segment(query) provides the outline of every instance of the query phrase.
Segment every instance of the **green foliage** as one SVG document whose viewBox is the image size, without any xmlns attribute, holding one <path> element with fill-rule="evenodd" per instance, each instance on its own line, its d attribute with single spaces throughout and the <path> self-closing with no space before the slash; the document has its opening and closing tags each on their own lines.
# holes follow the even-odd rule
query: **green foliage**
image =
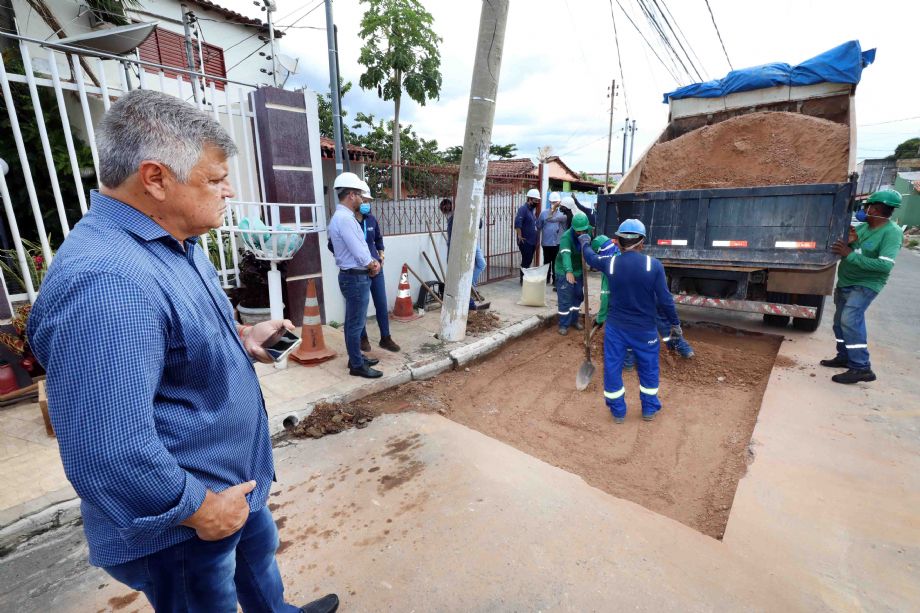
<svg viewBox="0 0 920 613">
<path fill-rule="evenodd" d="M 358 60 L 366 69 L 358 82 L 363 89 L 377 89 L 379 96 L 385 100 L 399 100 L 404 89 L 411 99 L 423 105 L 429 100 L 438 97 L 442 81 L 438 45 L 441 41 L 432 28 L 433 18 L 418 0 L 361 0 L 361 4 L 368 4 L 368 8 L 361 21 L 359 35 L 364 41 Z"/>
<path fill-rule="evenodd" d="M 445 163 L 459 164 L 462 158 L 463 148 L 462 144 L 455 146 L 449 147 L 440 154 Z"/>
<path fill-rule="evenodd" d="M 25 253 L 26 263 L 34 291 L 38 291 L 47 273 L 48 264 L 45 260 L 40 243 L 31 241 L 23 238 L 22 242 Z M 15 249 L 0 250 L 0 264 L 11 293 L 26 292 L 26 285 L 20 269 L 17 253 Z"/>
<path fill-rule="evenodd" d="M 517 150 L 516 144 L 513 143 L 505 145 L 500 145 L 492 144 L 489 151 L 490 155 L 498 159 L 510 159 L 515 157 Z"/>
<path fill-rule="evenodd" d="M 331 92 L 321 95 L 317 93 L 320 135 L 330 138 L 334 138 L 333 113 L 331 97 Z M 343 128 L 346 140 L 350 143 L 355 143 L 355 135 L 349 128 L 345 121 L 347 113 L 344 109 L 341 109 Z M 342 98 L 349 92 L 352 86 L 351 82 L 342 83 L 340 79 L 340 86 Z"/>
<path fill-rule="evenodd" d="M 889 157 L 896 159 L 903 159 L 920 158 L 920 137 L 909 139 L 903 142 L 896 147 L 894 155 Z"/>
<path fill-rule="evenodd" d="M 38 200 L 46 231 L 54 241 L 53 246 L 57 246 L 64 238 L 48 173 L 33 105 L 27 85 L 18 83 L 9 83 Z M 68 151 L 55 95 L 51 88 L 39 87 L 38 94 L 67 218 L 71 226 L 81 218 L 76 186 L 72 177 Z M 39 235 L 32 213 L 31 205 L 4 98 L 0 96 L 0 157 L 6 161 L 10 168 L 6 178 L 21 236 L 25 239 L 37 242 Z M 93 170 L 91 149 L 74 135 L 74 144 L 79 168 Z M 17 50 L 11 49 L 4 52 L 3 59 L 9 72 L 22 74 L 23 68 Z M 83 178 L 84 190 L 95 185 L 94 174 Z"/>
<path fill-rule="evenodd" d="M 87 6 L 97 15 L 100 20 L 117 25 L 126 25 L 130 23 L 129 19 L 124 15 L 125 8 L 131 8 L 138 9 L 143 7 L 141 0 L 85 0 Z"/>
</svg>

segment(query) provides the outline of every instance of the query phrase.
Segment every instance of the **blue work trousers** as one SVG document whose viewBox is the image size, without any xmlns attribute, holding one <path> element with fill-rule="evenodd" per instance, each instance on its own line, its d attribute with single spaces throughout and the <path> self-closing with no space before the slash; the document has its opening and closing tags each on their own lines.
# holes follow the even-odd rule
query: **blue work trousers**
<svg viewBox="0 0 920 613">
<path fill-rule="evenodd" d="M 848 368 L 855 370 L 871 370 L 870 355 L 868 351 L 865 315 L 866 310 L 878 294 L 873 290 L 862 286 L 836 287 L 834 294 L 835 313 L 833 323 L 833 329 L 836 341 L 837 357 L 848 361 Z"/>
<path fill-rule="evenodd" d="M 604 391 L 605 401 L 614 417 L 625 417 L 627 410 L 622 370 L 629 349 L 636 359 L 640 386 L 640 396 L 643 416 L 653 415 L 660 410 L 661 404 L 658 398 L 659 376 L 659 339 L 657 330 L 652 330 L 639 332 L 617 328 L 608 320 L 605 325 L 604 350 Z"/>
<path fill-rule="evenodd" d="M 568 282 L 565 275 L 559 275 L 556 280 L 558 306 L 559 328 L 564 329 L 574 325 L 578 318 L 581 304 L 584 298 L 582 277 L 575 276 L 576 281 L 574 285 Z"/>
<path fill-rule="evenodd" d="M 388 316 L 388 308 L 384 275 L 382 266 L 380 272 L 375 276 L 370 278 L 370 295 L 374 305 L 376 317 L 380 332 L 381 338 L 390 336 Z M 366 324 L 362 331 L 361 337 L 367 338 Z"/>
<path fill-rule="evenodd" d="M 218 613 L 236 613 L 238 602 L 246 613 L 261 612 L 297 612 L 299 608 L 284 602 L 282 578 L 274 555 L 279 543 L 277 528 L 269 510 L 264 508 L 251 514 L 243 527 L 235 534 L 217 541 L 205 541 L 195 537 L 144 557 L 123 564 L 104 568 L 112 577 L 134 589 L 143 592 L 155 610 L 159 612 Z"/>
<path fill-rule="evenodd" d="M 345 300 L 345 315 L 344 330 L 346 347 L 351 368 L 361 368 L 365 362 L 360 348 L 362 332 L 365 328 L 366 316 L 370 298 L 371 278 L 365 274 L 347 274 L 340 271 L 338 279 L 340 289 Z"/>
<path fill-rule="evenodd" d="M 691 345 L 682 337 L 678 339 L 674 339 L 670 338 L 670 325 L 667 319 L 658 314 L 656 317 L 656 324 L 658 332 L 662 339 L 666 344 L 669 350 L 676 351 L 684 357 L 693 351 Z M 628 367 L 633 367 L 636 362 L 635 357 L 631 350 L 627 350 L 627 355 L 625 359 L 624 365 Z"/>
</svg>

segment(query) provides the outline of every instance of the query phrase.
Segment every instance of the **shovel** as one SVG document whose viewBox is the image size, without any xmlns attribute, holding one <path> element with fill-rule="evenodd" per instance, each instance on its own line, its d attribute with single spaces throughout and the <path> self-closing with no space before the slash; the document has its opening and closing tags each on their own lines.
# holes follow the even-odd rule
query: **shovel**
<svg viewBox="0 0 920 613">
<path fill-rule="evenodd" d="M 585 359 L 578 371 L 576 378 L 576 390 L 581 391 L 586 389 L 596 369 L 591 360 L 591 333 L 593 326 L 590 315 L 588 289 L 588 269 L 582 254 L 583 284 L 583 289 L 585 304 L 585 321 L 584 325 L 585 333 Z"/>
</svg>

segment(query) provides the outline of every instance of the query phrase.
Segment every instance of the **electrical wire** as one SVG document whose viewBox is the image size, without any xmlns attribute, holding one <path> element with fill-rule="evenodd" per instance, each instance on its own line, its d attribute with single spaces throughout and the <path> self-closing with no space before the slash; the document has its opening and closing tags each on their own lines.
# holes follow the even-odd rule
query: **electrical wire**
<svg viewBox="0 0 920 613">
<path fill-rule="evenodd" d="M 913 120 L 920 119 L 920 115 L 914 116 L 897 119 L 878 122 L 866 124 L 859 124 L 858 127 L 867 127 L 879 125 L 883 125 L 887 124 Z"/>
<path fill-rule="evenodd" d="M 696 74 L 699 81 L 703 81 L 703 77 L 698 68 L 693 62 L 692 59 L 681 41 L 670 21 L 665 14 L 658 2 L 658 0 L 651 0 L 657 9 L 659 14 L 663 20 L 673 36 L 681 50 L 684 54 L 689 64 Z"/>
<path fill-rule="evenodd" d="M 707 80 L 710 78 L 707 70 L 692 46 L 688 38 L 683 31 L 679 23 L 672 13 L 665 0 L 661 0 L 661 4 L 665 11 L 671 19 L 680 35 L 686 43 L 696 62 L 697 66 L 701 69 L 703 74 Z"/>
<path fill-rule="evenodd" d="M 680 83 L 680 80 L 670 67 L 664 62 L 649 41 L 645 35 L 632 18 L 626 11 L 619 0 L 614 0 L 627 19 L 640 36 L 645 42 L 649 49 L 655 56 L 661 64 L 674 80 L 675 82 Z"/>
<path fill-rule="evenodd" d="M 637 0 L 640 10 L 643 14 L 654 32 L 658 35 L 666 55 L 670 60 L 676 72 L 678 69 L 678 63 L 688 81 L 694 81 L 688 68 L 676 51 L 671 43 L 669 38 L 655 16 L 653 11 L 644 0 Z"/>
<path fill-rule="evenodd" d="M 620 49 L 614 12 L 613 4 L 613 0 L 609 0 L 611 17 L 613 24 L 614 35 L 618 62 L 620 73 L 621 88 L 623 92 L 624 104 L 626 109 L 627 117 L 629 114 L 628 100 L 627 98 L 625 84 L 625 80 L 622 63 L 622 55 Z M 616 92 L 611 92 L 612 97 Z"/>
<path fill-rule="evenodd" d="M 730 69 L 734 70 L 722 38 L 712 10 L 710 5 L 709 0 L 705 0 L 706 5 L 709 12 L 715 29 Z"/>
</svg>

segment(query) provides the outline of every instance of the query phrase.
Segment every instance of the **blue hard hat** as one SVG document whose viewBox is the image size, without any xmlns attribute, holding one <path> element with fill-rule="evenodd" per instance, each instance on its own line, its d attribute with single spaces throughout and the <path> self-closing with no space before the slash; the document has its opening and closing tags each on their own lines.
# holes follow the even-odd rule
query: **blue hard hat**
<svg viewBox="0 0 920 613">
<path fill-rule="evenodd" d="M 646 237 L 646 229 L 643 223 L 637 219 L 628 219 L 621 223 L 616 233 L 617 236 L 628 238 L 632 238 L 636 236 Z"/>
</svg>

